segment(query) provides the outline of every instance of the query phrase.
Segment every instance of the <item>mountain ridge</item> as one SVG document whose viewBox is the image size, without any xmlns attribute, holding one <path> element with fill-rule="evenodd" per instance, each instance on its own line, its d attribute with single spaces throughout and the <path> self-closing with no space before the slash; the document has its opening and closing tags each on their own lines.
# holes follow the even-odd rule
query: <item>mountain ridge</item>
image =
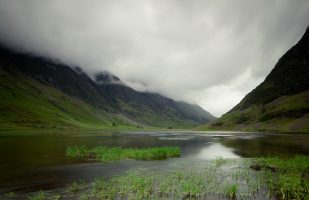
<svg viewBox="0 0 309 200">
<path fill-rule="evenodd" d="M 301 39 L 280 58 L 275 66 L 262 83 L 245 96 L 236 106 L 213 123 L 199 127 L 198 130 L 231 130 L 266 131 L 302 132 L 309 132 L 309 28 L 308 26 Z"/>
<path fill-rule="evenodd" d="M 79 67 L 73 67 L 40 57 L 31 56 L 23 53 L 18 53 L 3 47 L 0 48 L 1 94 L 1 102 L 0 113 L 4 116 L 11 116 L 6 119 L 2 117 L 0 125 L 9 124 L 13 127 L 34 126 L 40 126 L 40 113 L 35 113 L 35 104 L 34 102 L 40 102 L 50 107 L 50 111 L 45 109 L 45 115 L 49 117 L 44 120 L 44 126 L 48 126 L 48 118 L 52 121 L 57 122 L 57 113 L 67 117 L 62 125 L 63 128 L 73 120 L 72 127 L 78 128 L 79 121 L 78 117 L 70 116 L 75 113 L 84 114 L 91 125 L 91 119 L 104 126 L 116 126 L 121 125 L 163 127 L 192 127 L 209 121 L 215 119 L 211 114 L 203 110 L 201 107 L 183 102 L 179 103 L 171 99 L 155 93 L 139 92 L 127 86 L 116 76 L 107 72 L 103 72 L 95 75 L 95 80 L 93 80 Z M 26 117 L 20 121 L 14 114 L 23 115 L 22 110 L 28 113 L 34 113 L 32 121 Z M 67 100 L 66 104 L 71 104 L 69 110 L 57 99 L 61 97 Z M 87 111 L 79 112 L 78 104 L 82 104 Z M 27 90 L 32 91 L 36 94 L 31 97 L 31 92 L 28 95 Z M 22 93 L 21 97 L 14 93 Z M 23 105 L 27 101 L 29 107 Z M 82 125 L 87 127 L 87 123 Z M 54 124 L 62 124 L 58 122 Z"/>
</svg>

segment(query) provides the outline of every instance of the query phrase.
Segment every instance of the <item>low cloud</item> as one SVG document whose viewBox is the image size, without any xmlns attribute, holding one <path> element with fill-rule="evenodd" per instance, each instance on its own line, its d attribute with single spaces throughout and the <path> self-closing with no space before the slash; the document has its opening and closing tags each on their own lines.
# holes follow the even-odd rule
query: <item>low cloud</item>
<svg viewBox="0 0 309 200">
<path fill-rule="evenodd" d="M 158 92 L 166 96 L 198 104 L 218 116 L 228 111 L 240 101 L 244 96 L 261 82 L 274 66 L 280 56 L 299 40 L 309 23 L 309 1 L 303 1 L 277 0 L 273 1 L 263 0 L 258 1 L 244 0 L 228 1 L 230 0 L 214 1 L 196 0 L 192 1 L 178 0 L 122 0 L 118 1 L 110 0 L 55 0 L 51 1 L 29 0 L 0 0 L 0 42 L 9 46 L 26 52 L 58 59 L 69 64 L 81 66 L 87 73 L 92 74 L 107 70 L 121 78 L 123 82 L 138 90 Z"/>
</svg>

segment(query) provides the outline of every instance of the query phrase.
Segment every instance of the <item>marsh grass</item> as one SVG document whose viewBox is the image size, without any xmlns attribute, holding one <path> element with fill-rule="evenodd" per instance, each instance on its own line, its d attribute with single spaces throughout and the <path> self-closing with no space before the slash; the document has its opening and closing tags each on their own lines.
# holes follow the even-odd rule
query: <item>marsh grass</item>
<svg viewBox="0 0 309 200">
<path fill-rule="evenodd" d="M 276 197 L 276 199 L 308 199 L 308 166 L 309 164 L 307 156 L 297 156 L 285 159 L 277 158 L 263 158 L 234 160 L 220 159 L 214 160 L 206 165 L 199 168 L 186 168 L 170 171 L 171 170 L 155 172 L 137 170 L 124 174 L 106 179 L 95 179 L 92 183 L 75 182 L 67 189 L 69 196 L 75 199 L 87 200 L 106 199 L 131 200 L 154 199 L 227 199 L 233 200 L 263 198 L 268 199 L 272 197 Z M 253 170 L 249 167 L 253 163 L 261 165 L 261 169 L 257 171 Z M 35 195 L 29 200 L 40 200 L 42 194 Z M 83 154 L 84 150 L 80 150 L 78 154 Z"/>
<path fill-rule="evenodd" d="M 264 158 L 260 158 L 256 160 L 256 164 L 260 165 L 263 172 L 266 183 L 271 192 L 281 199 L 309 199 L 309 157 L 302 155 L 298 155 L 293 157 L 288 158 L 268 157 Z"/>
<path fill-rule="evenodd" d="M 87 158 L 99 160 L 107 162 L 109 161 L 113 161 L 126 159 L 147 160 L 160 160 L 169 158 L 174 157 L 180 157 L 180 147 L 173 146 L 169 147 L 159 147 L 140 149 L 131 148 L 113 147 L 98 146 L 94 147 L 78 146 L 73 146 L 66 149 L 66 156 L 74 158 Z"/>
<path fill-rule="evenodd" d="M 147 172 L 135 171 L 108 179 L 95 179 L 90 185 L 90 186 L 78 193 L 80 199 L 127 199 L 131 200 L 154 199 L 227 199 L 249 199 L 254 193 L 258 191 L 262 182 L 258 181 L 260 177 L 256 176 L 256 172 L 251 170 L 248 168 L 238 168 L 232 173 L 224 168 L 225 165 L 229 165 L 229 161 L 225 160 L 226 161 L 221 160 L 220 167 L 216 166 L 217 161 L 214 161 L 200 170 L 194 168 L 181 170 L 154 172 Z M 253 180 L 247 177 L 255 176 Z"/>
<path fill-rule="evenodd" d="M 73 192 L 71 193 L 76 193 L 81 190 L 86 188 L 87 184 L 85 182 L 81 181 L 80 182 L 74 181 L 69 187 L 68 191 Z"/>
<path fill-rule="evenodd" d="M 68 147 L 66 150 L 66 156 L 71 157 L 83 157 L 89 154 L 88 149 L 87 147 L 83 145 L 84 146 L 76 146 Z"/>
<path fill-rule="evenodd" d="M 48 199 L 53 200 L 58 200 L 62 199 L 62 196 L 58 194 L 56 194 L 52 196 Z"/>
<path fill-rule="evenodd" d="M 216 167 L 219 167 L 227 163 L 227 160 L 222 158 L 223 157 L 218 157 L 215 159 L 215 163 Z"/>
<path fill-rule="evenodd" d="M 42 191 L 42 190 L 28 197 L 28 200 L 45 200 L 46 199 L 46 195 L 44 191 Z"/>
<path fill-rule="evenodd" d="M 228 187 L 227 188 L 225 192 L 226 195 L 228 199 L 234 200 L 236 199 L 236 195 L 238 191 L 238 186 L 237 184 L 233 184 Z"/>
<path fill-rule="evenodd" d="M 13 192 L 7 192 L 9 193 L 5 193 L 3 196 L 3 199 L 12 199 L 16 197 L 16 194 Z M 1 200 L 1 196 L 0 198 Z"/>
<path fill-rule="evenodd" d="M 61 195 L 57 194 L 49 193 L 46 192 L 41 190 L 42 191 L 40 191 L 28 196 L 27 199 L 30 200 L 58 200 L 63 199 Z M 23 199 L 25 198 L 17 195 L 13 195 L 15 196 L 11 198 L 14 199 Z"/>
</svg>

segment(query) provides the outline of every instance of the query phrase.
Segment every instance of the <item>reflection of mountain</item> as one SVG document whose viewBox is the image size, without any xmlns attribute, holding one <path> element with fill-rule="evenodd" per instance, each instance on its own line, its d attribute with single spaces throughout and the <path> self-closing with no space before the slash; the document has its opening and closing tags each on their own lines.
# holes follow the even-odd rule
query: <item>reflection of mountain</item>
<svg viewBox="0 0 309 200">
<path fill-rule="evenodd" d="M 226 138 L 219 141 L 227 147 L 234 149 L 234 152 L 242 157 L 255 157 L 275 155 L 288 155 L 303 154 L 309 152 L 309 148 L 307 143 L 308 139 L 308 136 L 304 135 L 303 136 L 299 135 L 295 138 L 291 135 L 267 135 L 269 136 L 258 137 L 250 139 L 244 138 L 232 139 Z"/>
<path fill-rule="evenodd" d="M 0 48 L 0 87 L 1 91 L 0 96 L 0 129 L 39 128 L 100 128 L 116 126 L 133 126 L 140 125 L 145 126 L 168 127 L 189 127 L 208 122 L 214 119 L 212 115 L 198 106 L 182 102 L 177 102 L 171 99 L 155 93 L 142 92 L 138 92 L 127 86 L 117 77 L 107 72 L 103 72 L 95 75 L 94 82 L 80 67 L 72 67 L 62 64 L 56 63 L 50 60 L 12 52 L 4 48 Z"/>
<path fill-rule="evenodd" d="M 214 129 L 237 130 L 261 130 L 290 131 L 309 132 L 309 28 L 307 28 L 306 32 L 299 42 L 280 58 L 275 67 L 262 83 L 251 92 L 237 105 L 230 111 L 224 115 L 219 120 L 200 128 L 203 129 Z"/>
</svg>

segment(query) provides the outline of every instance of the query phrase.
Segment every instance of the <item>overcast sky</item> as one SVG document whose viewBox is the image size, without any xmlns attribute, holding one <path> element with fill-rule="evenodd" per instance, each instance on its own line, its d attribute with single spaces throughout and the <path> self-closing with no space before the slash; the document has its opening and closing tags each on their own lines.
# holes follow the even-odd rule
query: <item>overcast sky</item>
<svg viewBox="0 0 309 200">
<path fill-rule="evenodd" d="M 92 74 L 100 71 L 107 70 L 119 77 L 124 82 L 137 90 L 158 92 L 171 98 L 197 104 L 217 116 L 225 113 L 238 103 L 244 96 L 258 85 L 267 75 L 280 57 L 285 52 L 299 40 L 309 23 L 309 1 L 303 0 L 190 0 L 38 0 L 0 0 L 0 42 L 13 47 L 42 56 L 46 56 L 59 59 L 63 62 L 81 66 L 87 73 Z"/>
</svg>

